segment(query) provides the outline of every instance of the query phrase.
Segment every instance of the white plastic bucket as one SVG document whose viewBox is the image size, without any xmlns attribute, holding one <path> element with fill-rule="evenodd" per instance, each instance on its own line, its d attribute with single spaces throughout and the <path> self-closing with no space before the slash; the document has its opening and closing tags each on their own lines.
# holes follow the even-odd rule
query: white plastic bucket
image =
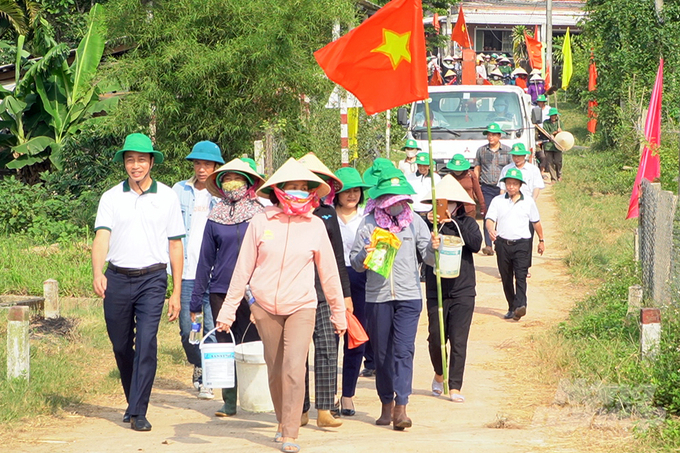
<svg viewBox="0 0 680 453">
<path fill-rule="evenodd" d="M 202 373 L 202 377 L 203 385 L 209 388 L 234 388 L 235 384 L 235 370 L 234 347 L 235 341 L 232 333 L 229 332 L 232 338 L 233 343 L 203 343 L 218 328 L 215 328 L 206 334 L 199 344 L 199 348 L 201 353 Z"/>
<path fill-rule="evenodd" d="M 235 348 L 235 357 L 238 380 L 238 390 L 240 405 L 241 409 L 251 412 L 270 412 L 274 410 L 269 389 L 268 373 L 264 357 L 264 349 L 262 341 L 256 341 L 238 344 Z"/>
<path fill-rule="evenodd" d="M 439 261 L 440 274 L 441 278 L 455 278 L 460 275 L 460 271 L 462 255 L 462 248 L 465 244 L 457 224 L 454 220 L 453 222 L 461 236 L 441 235 L 441 238 L 439 250 L 440 254 Z"/>
</svg>

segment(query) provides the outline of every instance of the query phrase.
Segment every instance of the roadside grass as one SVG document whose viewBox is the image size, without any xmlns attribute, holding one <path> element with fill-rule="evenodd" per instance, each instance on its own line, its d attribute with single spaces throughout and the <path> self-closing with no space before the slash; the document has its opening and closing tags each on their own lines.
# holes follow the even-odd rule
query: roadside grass
<svg viewBox="0 0 680 453">
<path fill-rule="evenodd" d="M 41 416 L 61 416 L 68 411 L 77 410 L 79 404 L 113 405 L 124 408 L 125 401 L 115 361 L 106 330 L 100 299 L 81 299 L 62 309 L 62 316 L 75 325 L 70 331 L 42 329 L 40 319 L 32 319 L 30 346 L 30 381 L 18 380 L 8 380 L 4 371 L 0 376 L 0 433 L 10 433 L 17 426 L 31 423 Z M 166 322 L 164 316 L 159 333 L 158 371 L 155 388 L 174 389 L 190 388 L 191 367 L 186 364 L 178 333 L 178 324 Z M 0 310 L 0 337 L 5 338 L 7 327 L 7 310 Z M 6 348 L 2 347 L 0 351 L 0 363 L 6 363 Z"/>
</svg>

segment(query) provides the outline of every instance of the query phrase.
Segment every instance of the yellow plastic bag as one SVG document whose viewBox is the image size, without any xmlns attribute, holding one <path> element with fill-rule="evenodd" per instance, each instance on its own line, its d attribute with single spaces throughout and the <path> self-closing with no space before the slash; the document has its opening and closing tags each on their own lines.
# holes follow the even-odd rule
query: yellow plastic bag
<svg viewBox="0 0 680 453">
<path fill-rule="evenodd" d="M 401 246 L 401 242 L 395 234 L 381 228 L 375 228 L 372 233 L 370 241 L 370 245 L 375 249 L 369 253 L 363 263 L 365 268 L 373 271 L 381 275 L 385 278 L 389 277 L 397 252 Z"/>
</svg>

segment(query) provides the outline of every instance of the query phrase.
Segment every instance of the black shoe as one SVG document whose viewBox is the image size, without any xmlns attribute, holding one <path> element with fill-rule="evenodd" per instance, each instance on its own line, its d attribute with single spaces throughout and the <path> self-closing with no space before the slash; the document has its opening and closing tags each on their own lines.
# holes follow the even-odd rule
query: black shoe
<svg viewBox="0 0 680 453">
<path fill-rule="evenodd" d="M 131 419 L 130 413 L 126 412 L 125 413 L 122 420 L 124 424 L 125 423 L 130 423 Z"/>
<path fill-rule="evenodd" d="M 131 428 L 136 431 L 151 431 L 152 426 L 146 418 L 145 416 L 131 416 Z"/>
<path fill-rule="evenodd" d="M 341 414 L 340 413 L 340 403 L 338 402 L 336 402 L 333 409 L 330 410 L 331 415 L 335 418 L 339 418 Z"/>
<path fill-rule="evenodd" d="M 513 319 L 513 318 L 515 315 L 513 310 L 509 310 L 503 317 L 505 319 Z"/>
<path fill-rule="evenodd" d="M 375 369 L 371 369 L 365 368 L 360 372 L 360 376 L 365 377 L 374 377 L 375 375 Z"/>
<path fill-rule="evenodd" d="M 345 408 L 343 404 L 342 403 L 342 398 L 340 404 L 341 405 L 341 409 L 340 412 L 342 416 L 354 416 L 356 413 L 353 404 L 353 400 L 352 403 L 352 408 Z"/>
<path fill-rule="evenodd" d="M 522 317 L 526 315 L 526 306 L 523 306 L 519 307 L 515 310 L 513 318 L 515 321 L 519 321 L 521 317 Z"/>
</svg>

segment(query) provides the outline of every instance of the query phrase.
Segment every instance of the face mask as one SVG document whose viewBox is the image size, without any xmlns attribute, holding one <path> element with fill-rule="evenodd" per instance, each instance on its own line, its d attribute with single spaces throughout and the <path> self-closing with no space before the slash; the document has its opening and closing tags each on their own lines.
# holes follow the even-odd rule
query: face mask
<svg viewBox="0 0 680 453">
<path fill-rule="evenodd" d="M 448 210 L 451 215 L 455 215 L 454 214 L 458 206 L 458 203 L 449 201 L 448 204 Z"/>
<path fill-rule="evenodd" d="M 300 190 L 286 190 L 285 193 L 293 197 L 300 199 L 304 199 L 308 198 L 309 194 L 309 192 Z"/>
<path fill-rule="evenodd" d="M 398 216 L 404 209 L 404 207 L 402 203 L 398 203 L 389 207 L 390 215 L 394 217 Z"/>
<path fill-rule="evenodd" d="M 221 187 L 223 191 L 228 192 L 237 190 L 244 186 L 246 183 L 243 181 L 237 180 L 233 180 L 231 181 L 226 181 L 221 184 Z"/>
</svg>

